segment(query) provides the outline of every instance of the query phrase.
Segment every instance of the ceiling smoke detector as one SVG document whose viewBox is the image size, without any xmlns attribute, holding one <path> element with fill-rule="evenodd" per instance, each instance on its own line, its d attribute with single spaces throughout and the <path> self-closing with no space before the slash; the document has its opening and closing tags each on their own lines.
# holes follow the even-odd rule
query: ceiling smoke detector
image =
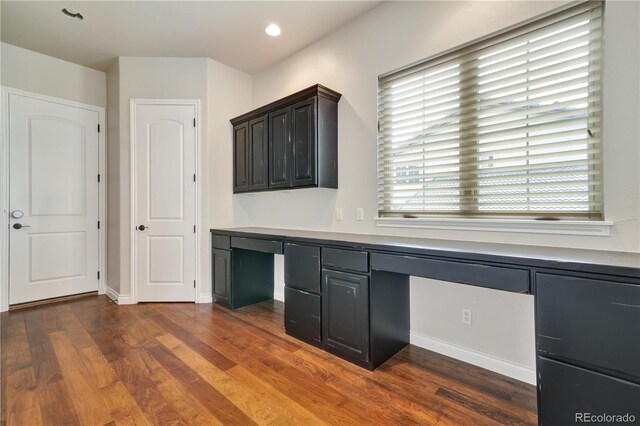
<svg viewBox="0 0 640 426">
<path fill-rule="evenodd" d="M 80 13 L 70 9 L 64 8 L 61 11 L 64 15 L 70 18 L 80 20 L 78 21 L 82 21 L 85 18 Z"/>
</svg>

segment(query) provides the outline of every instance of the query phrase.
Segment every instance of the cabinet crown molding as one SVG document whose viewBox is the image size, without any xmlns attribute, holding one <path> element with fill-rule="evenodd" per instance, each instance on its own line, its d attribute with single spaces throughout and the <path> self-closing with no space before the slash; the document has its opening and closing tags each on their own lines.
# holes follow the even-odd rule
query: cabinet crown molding
<svg viewBox="0 0 640 426">
<path fill-rule="evenodd" d="M 320 84 L 316 84 L 307 88 L 263 106 L 231 119 L 230 122 L 235 125 L 262 115 L 270 111 L 284 107 L 313 96 L 324 97 L 337 103 L 342 96 L 342 94 Z"/>
</svg>

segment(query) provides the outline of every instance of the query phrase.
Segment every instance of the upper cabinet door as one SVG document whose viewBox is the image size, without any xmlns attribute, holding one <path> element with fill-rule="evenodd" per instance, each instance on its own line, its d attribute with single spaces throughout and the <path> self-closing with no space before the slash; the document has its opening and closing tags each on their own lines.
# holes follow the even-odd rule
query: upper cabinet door
<svg viewBox="0 0 640 426">
<path fill-rule="evenodd" d="M 289 125 L 290 121 L 290 107 L 285 107 L 269 114 L 269 121 L 268 125 L 269 129 L 269 188 L 282 188 L 291 186 L 290 160 L 291 156 L 290 137 Z"/>
<path fill-rule="evenodd" d="M 292 127 L 291 125 L 292 139 L 292 186 L 309 186 L 317 183 L 316 169 L 317 149 L 316 145 L 317 141 L 316 134 L 316 113 L 317 97 L 313 97 L 295 104 L 291 107 Z"/>
<path fill-rule="evenodd" d="M 234 126 L 233 131 L 233 146 L 234 172 L 233 189 L 234 193 L 249 191 L 249 178 L 248 155 L 248 123 L 246 122 Z"/>
<path fill-rule="evenodd" d="M 249 121 L 249 191 L 268 189 L 268 115 L 263 116 Z"/>
</svg>

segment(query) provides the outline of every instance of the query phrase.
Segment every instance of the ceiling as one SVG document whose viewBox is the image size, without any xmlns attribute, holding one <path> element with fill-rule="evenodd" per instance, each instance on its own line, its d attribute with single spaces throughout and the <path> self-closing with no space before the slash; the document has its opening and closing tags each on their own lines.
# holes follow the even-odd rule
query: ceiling
<svg viewBox="0 0 640 426">
<path fill-rule="evenodd" d="M 319 39 L 378 5 L 380 1 L 107 1 L 2 1 L 1 6 L 1 40 L 7 43 L 104 71 L 110 62 L 117 56 L 167 57 L 207 57 L 249 73 L 255 73 L 279 61 Z M 263 30 L 270 23 L 277 23 L 282 29 L 282 36 L 268 37 Z M 63 15 L 60 10 L 65 7 L 82 13 L 84 20 L 78 21 Z"/>
</svg>

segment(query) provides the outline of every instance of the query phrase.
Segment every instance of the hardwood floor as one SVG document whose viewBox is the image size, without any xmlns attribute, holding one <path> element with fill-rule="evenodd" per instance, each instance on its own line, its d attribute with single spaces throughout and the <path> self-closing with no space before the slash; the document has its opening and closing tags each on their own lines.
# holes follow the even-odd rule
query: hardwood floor
<svg viewBox="0 0 640 426">
<path fill-rule="evenodd" d="M 119 307 L 103 296 L 4 313 L 2 318 L 2 421 L 8 425 L 39 425 L 175 424 L 204 425 L 227 424 L 341 424 L 374 425 L 397 424 L 503 424 L 537 424 L 535 387 L 410 345 L 374 372 L 369 372 L 285 335 L 283 329 L 283 304 L 272 301 L 234 311 L 210 304 L 145 304 Z"/>
</svg>

